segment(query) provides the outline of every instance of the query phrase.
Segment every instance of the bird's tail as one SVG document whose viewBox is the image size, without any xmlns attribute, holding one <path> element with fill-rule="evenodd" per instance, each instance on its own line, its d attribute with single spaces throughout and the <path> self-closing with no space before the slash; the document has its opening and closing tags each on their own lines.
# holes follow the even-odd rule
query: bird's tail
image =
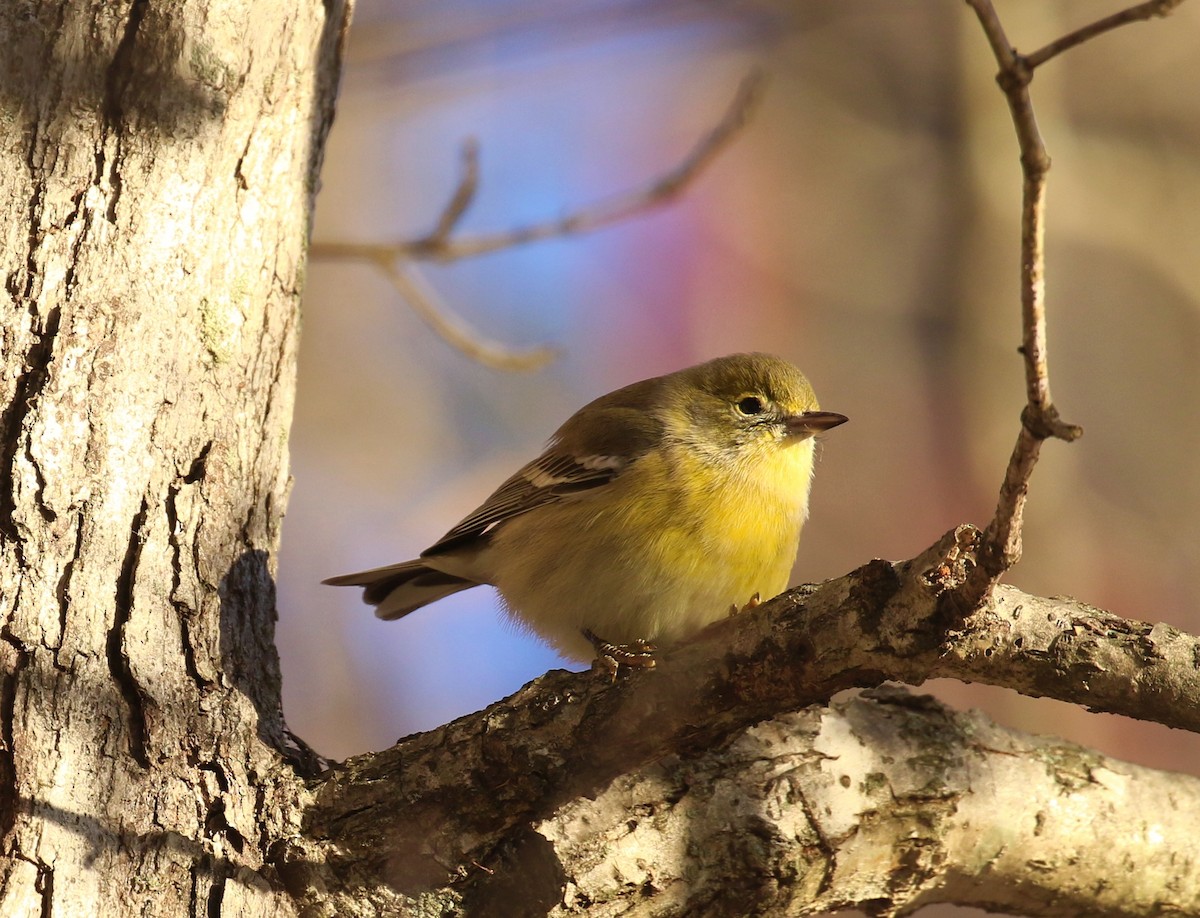
<svg viewBox="0 0 1200 918">
<path fill-rule="evenodd" d="M 328 578 L 322 583 L 338 586 L 364 586 L 363 601 L 374 606 L 376 617 L 387 620 L 398 619 L 427 604 L 459 591 L 479 585 L 477 581 L 461 578 L 433 569 L 419 559 L 360 572 Z"/>
</svg>

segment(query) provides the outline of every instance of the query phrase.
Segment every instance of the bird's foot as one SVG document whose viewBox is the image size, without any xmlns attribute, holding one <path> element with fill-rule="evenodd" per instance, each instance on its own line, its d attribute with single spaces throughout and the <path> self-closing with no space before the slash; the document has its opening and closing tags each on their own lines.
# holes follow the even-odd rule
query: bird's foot
<svg viewBox="0 0 1200 918">
<path fill-rule="evenodd" d="M 589 629 L 583 629 L 582 634 L 593 646 L 596 653 L 593 668 L 601 667 L 610 674 L 610 679 L 614 682 L 621 667 L 647 669 L 655 667 L 656 662 L 653 656 L 656 650 L 655 646 L 643 640 L 638 640 L 628 644 L 613 644 L 599 637 Z"/>
<path fill-rule="evenodd" d="M 757 590 L 745 604 L 739 607 L 736 603 L 731 604 L 730 615 L 735 615 L 753 609 L 762 604 L 761 595 Z"/>
</svg>

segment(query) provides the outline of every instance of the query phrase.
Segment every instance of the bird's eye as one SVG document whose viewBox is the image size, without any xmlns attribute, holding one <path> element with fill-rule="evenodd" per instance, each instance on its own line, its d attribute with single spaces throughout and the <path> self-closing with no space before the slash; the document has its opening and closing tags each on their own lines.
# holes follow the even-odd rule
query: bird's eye
<svg viewBox="0 0 1200 918">
<path fill-rule="evenodd" d="M 748 416 L 760 415 L 764 410 L 764 404 L 761 398 L 754 396 L 746 396 L 738 401 L 736 407 L 741 414 Z"/>
</svg>

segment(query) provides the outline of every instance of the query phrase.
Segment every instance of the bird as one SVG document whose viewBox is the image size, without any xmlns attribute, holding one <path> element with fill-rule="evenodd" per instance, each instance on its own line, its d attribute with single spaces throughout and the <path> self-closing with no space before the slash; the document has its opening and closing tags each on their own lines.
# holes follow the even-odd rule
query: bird
<svg viewBox="0 0 1200 918">
<path fill-rule="evenodd" d="M 608 666 L 653 666 L 658 647 L 674 645 L 728 614 L 786 589 L 808 511 L 816 435 L 848 421 L 845 415 L 821 410 L 808 379 L 791 362 L 765 353 L 733 354 L 625 386 L 591 401 L 561 425 L 542 453 L 511 476 L 474 511 L 413 560 L 329 578 L 324 584 L 363 587 L 363 598 L 381 619 L 396 620 L 453 593 L 486 584 L 496 587 L 508 616 L 566 657 L 580 661 L 599 660 Z"/>
</svg>

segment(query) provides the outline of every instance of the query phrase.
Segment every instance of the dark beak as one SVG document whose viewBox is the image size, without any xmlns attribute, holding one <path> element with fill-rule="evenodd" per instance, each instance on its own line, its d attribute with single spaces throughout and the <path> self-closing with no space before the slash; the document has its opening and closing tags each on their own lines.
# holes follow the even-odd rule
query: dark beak
<svg viewBox="0 0 1200 918">
<path fill-rule="evenodd" d="M 848 422 L 848 417 L 834 412 L 818 411 L 813 411 L 787 417 L 785 421 L 789 434 L 796 437 L 805 438 Z"/>
</svg>

